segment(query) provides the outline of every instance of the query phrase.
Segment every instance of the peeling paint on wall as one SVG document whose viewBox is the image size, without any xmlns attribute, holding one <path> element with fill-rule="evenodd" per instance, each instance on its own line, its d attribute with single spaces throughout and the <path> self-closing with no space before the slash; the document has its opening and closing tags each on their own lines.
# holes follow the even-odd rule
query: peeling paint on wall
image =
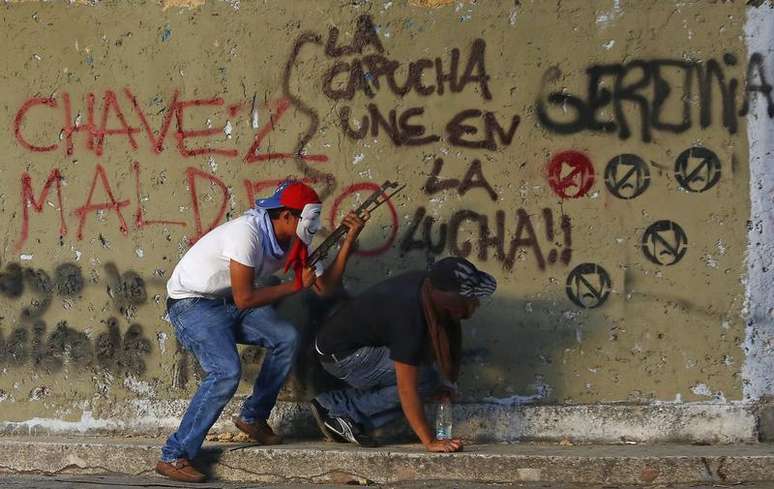
<svg viewBox="0 0 774 489">
<path fill-rule="evenodd" d="M 162 9 L 165 10 L 175 7 L 182 7 L 191 9 L 200 7 L 205 4 L 206 0 L 162 0 Z"/>
<path fill-rule="evenodd" d="M 409 5 L 416 7 L 431 8 L 437 8 L 453 4 L 456 0 L 409 0 Z"/>
</svg>

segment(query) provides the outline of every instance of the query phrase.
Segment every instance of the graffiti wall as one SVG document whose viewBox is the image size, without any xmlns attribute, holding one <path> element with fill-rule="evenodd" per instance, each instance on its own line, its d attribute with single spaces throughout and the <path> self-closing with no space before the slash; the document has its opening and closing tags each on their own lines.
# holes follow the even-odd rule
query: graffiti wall
<svg viewBox="0 0 774 489">
<path fill-rule="evenodd" d="M 165 283 L 182 254 L 210 229 L 239 215 L 288 175 L 309 182 L 322 195 L 327 231 L 386 179 L 407 183 L 407 190 L 372 216 L 344 282 L 352 294 L 401 271 L 425 267 L 445 254 L 466 257 L 498 278 L 498 292 L 465 327 L 462 394 L 470 403 L 527 399 L 559 404 L 739 401 L 744 393 L 746 256 L 751 226 L 748 119 L 753 116 L 772 127 L 774 62 L 769 52 L 747 49 L 744 5 L 655 2 L 612 2 L 295 2 L 7 3 L 0 8 L 0 35 L 11 49 L 0 60 L 0 222 L 3 230 L 0 270 L 0 403 L 9 420 L 79 417 L 83 411 L 127 399 L 150 402 L 186 399 L 197 385 L 195 361 L 177 345 L 171 326 L 164 319 Z M 281 305 L 285 314 L 307 322 L 304 299 Z M 242 393 L 258 365 L 246 369 Z M 245 349 L 247 364 L 261 356 Z M 304 397 L 290 388 L 285 398 Z"/>
</svg>

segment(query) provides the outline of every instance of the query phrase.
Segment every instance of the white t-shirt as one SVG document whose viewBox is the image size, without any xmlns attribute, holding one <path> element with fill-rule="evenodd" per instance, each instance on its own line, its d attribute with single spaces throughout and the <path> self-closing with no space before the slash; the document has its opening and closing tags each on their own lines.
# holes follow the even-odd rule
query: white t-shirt
<svg viewBox="0 0 774 489">
<path fill-rule="evenodd" d="M 231 297 L 230 259 L 243 265 L 254 268 L 254 276 L 256 280 L 270 276 L 284 267 L 285 255 L 276 260 L 271 254 L 264 254 L 261 242 L 261 235 L 254 218 L 246 214 L 213 229 L 195 243 L 182 258 L 175 268 L 167 284 L 167 295 L 174 299 L 193 297 Z M 319 261 L 316 265 L 316 273 L 319 277 L 324 269 Z"/>
</svg>

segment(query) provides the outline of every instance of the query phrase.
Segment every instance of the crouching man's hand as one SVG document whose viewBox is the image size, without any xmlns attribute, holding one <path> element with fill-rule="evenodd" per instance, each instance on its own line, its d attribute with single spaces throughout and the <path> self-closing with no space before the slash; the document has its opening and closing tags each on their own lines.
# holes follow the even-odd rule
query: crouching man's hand
<svg viewBox="0 0 774 489">
<path fill-rule="evenodd" d="M 315 283 L 317 278 L 316 273 L 314 268 L 310 267 L 304 267 L 302 271 L 302 278 L 301 276 L 302 287 L 306 289 L 312 287 Z"/>
<path fill-rule="evenodd" d="M 463 447 L 463 444 L 461 440 L 456 438 L 451 439 L 447 439 L 441 440 L 434 439 L 430 442 L 425 445 L 426 449 L 431 452 L 453 452 L 462 451 Z"/>
<path fill-rule="evenodd" d="M 394 361 L 398 391 L 402 409 L 409 424 L 428 451 L 433 452 L 456 452 L 462 450 L 463 443 L 460 439 L 439 440 L 435 438 L 425 416 L 423 403 L 420 397 L 417 384 L 418 374 L 418 368 L 413 365 Z"/>
</svg>

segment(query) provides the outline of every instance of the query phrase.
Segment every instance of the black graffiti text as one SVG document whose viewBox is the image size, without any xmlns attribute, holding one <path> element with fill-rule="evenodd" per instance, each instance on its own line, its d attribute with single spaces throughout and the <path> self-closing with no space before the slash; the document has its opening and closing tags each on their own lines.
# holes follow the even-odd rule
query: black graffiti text
<svg viewBox="0 0 774 489">
<path fill-rule="evenodd" d="M 727 52 L 720 61 L 714 58 L 700 61 L 688 61 L 680 59 L 637 59 L 624 63 L 591 65 L 586 70 L 587 92 L 584 96 L 563 91 L 543 90 L 536 102 L 536 110 L 540 123 L 550 131 L 561 134 L 573 134 L 585 130 L 616 135 L 621 139 L 629 139 L 639 126 L 640 139 L 645 142 L 652 142 L 654 131 L 682 133 L 698 124 L 702 129 L 719 122 L 731 135 L 738 132 L 738 118 L 748 115 L 753 97 L 760 96 L 765 100 L 768 116 L 774 119 L 774 100 L 772 96 L 772 86 L 766 78 L 763 56 L 758 52 L 751 55 L 742 81 L 728 73 L 739 70 L 737 56 Z M 558 67 L 551 67 L 544 75 L 544 86 L 560 79 L 562 74 Z M 714 100 L 720 100 L 721 114 L 713 114 Z M 610 112 L 610 116 L 604 117 L 601 112 Z M 635 108 L 627 115 L 624 110 Z"/>
<path fill-rule="evenodd" d="M 441 178 L 444 162 L 443 158 L 438 158 L 434 160 L 432 171 L 423 188 L 424 192 L 428 195 L 431 195 L 451 189 L 456 189 L 459 195 L 463 196 L 472 189 L 479 188 L 487 192 L 492 201 L 498 200 L 498 195 L 484 175 L 480 159 L 474 159 L 469 166 L 465 174 L 461 180 L 456 178 Z"/>
<path fill-rule="evenodd" d="M 474 108 L 463 109 L 449 119 L 442 134 L 429 133 L 424 122 L 425 106 L 415 106 L 402 109 L 381 107 L 371 100 L 384 91 L 401 99 L 412 92 L 421 97 L 454 95 L 463 92 L 470 85 L 484 101 L 493 100 L 485 61 L 486 41 L 479 38 L 473 41 L 465 57 L 459 48 L 452 48 L 447 61 L 441 57 L 421 58 L 405 63 L 391 58 L 387 55 L 371 18 L 365 15 L 358 17 L 356 29 L 349 45 L 340 45 L 338 27 L 330 28 L 325 46 L 325 54 L 333 63 L 322 76 L 322 93 L 334 102 L 351 101 L 359 94 L 370 100 L 362 105 L 341 105 L 338 110 L 338 123 L 346 136 L 354 140 L 386 134 L 395 146 L 418 146 L 438 142 L 443 135 L 451 146 L 492 150 L 510 144 L 520 123 L 519 115 L 497 115 L 493 112 Z"/>
<path fill-rule="evenodd" d="M 517 209 L 511 223 L 515 223 L 515 229 L 510 235 L 506 234 L 508 221 L 505 210 L 497 210 L 493 219 L 486 215 L 467 209 L 456 211 L 447 221 L 441 222 L 428 214 L 425 207 L 418 207 L 405 234 L 402 239 L 400 247 L 402 254 L 419 250 L 438 255 L 447 251 L 455 256 L 470 257 L 476 247 L 478 260 L 487 261 L 491 253 L 506 271 L 511 271 L 523 252 L 530 252 L 540 270 L 545 270 L 546 266 L 559 262 L 566 266 L 572 259 L 572 238 L 571 221 L 568 215 L 561 215 L 558 233 L 556 229 L 553 211 L 547 207 L 541 212 L 545 237 L 541 239 L 536 231 L 532 216 L 523 208 Z"/>
</svg>

